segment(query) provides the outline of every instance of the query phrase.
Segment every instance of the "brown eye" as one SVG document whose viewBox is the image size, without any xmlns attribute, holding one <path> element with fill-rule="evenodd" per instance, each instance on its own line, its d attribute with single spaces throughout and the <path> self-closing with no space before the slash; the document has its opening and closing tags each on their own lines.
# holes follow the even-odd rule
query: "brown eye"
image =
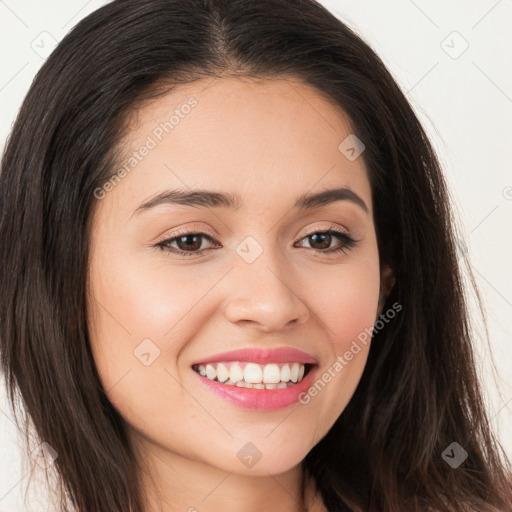
<svg viewBox="0 0 512 512">
<path fill-rule="evenodd" d="M 187 233 L 180 236 L 171 238 L 155 244 L 162 250 L 173 253 L 186 256 L 198 256 L 203 254 L 206 249 L 203 246 L 203 240 L 206 239 L 211 242 L 213 242 L 213 238 L 204 233 Z M 176 247 L 173 246 L 174 243 Z"/>
<path fill-rule="evenodd" d="M 178 247 L 181 250 L 191 251 L 195 251 L 199 250 L 202 244 L 202 240 L 201 239 L 202 235 L 192 234 L 187 234 L 189 235 L 182 236 L 175 239 Z"/>
<path fill-rule="evenodd" d="M 346 252 L 356 245 L 357 241 L 355 240 L 345 233 L 337 230 L 330 229 L 325 231 L 320 231 L 310 234 L 302 239 L 300 240 L 308 240 L 309 247 L 318 252 L 325 253 L 331 253 Z M 338 240 L 338 246 L 331 247 L 332 242 Z"/>
<path fill-rule="evenodd" d="M 330 248 L 332 237 L 329 233 L 318 233 L 309 236 L 310 244 L 312 248 L 321 250 Z"/>
</svg>

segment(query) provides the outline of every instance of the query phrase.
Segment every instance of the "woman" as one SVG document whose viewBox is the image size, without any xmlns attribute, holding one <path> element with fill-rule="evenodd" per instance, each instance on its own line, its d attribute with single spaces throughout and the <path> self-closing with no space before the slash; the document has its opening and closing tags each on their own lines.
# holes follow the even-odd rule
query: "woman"
<svg viewBox="0 0 512 512">
<path fill-rule="evenodd" d="M 260 510 L 299 511 L 497 511 L 512 509 L 510 465 L 489 428 L 476 373 L 448 194 L 436 156 L 409 104 L 375 53 L 341 22 L 313 0 L 191 0 L 114 1 L 85 18 L 68 34 L 40 70 L 23 104 L 4 155 L 1 174 L 0 331 L 2 362 L 13 407 L 18 389 L 43 447 L 43 459 L 61 477 L 61 510 L 95 511 Z"/>
</svg>

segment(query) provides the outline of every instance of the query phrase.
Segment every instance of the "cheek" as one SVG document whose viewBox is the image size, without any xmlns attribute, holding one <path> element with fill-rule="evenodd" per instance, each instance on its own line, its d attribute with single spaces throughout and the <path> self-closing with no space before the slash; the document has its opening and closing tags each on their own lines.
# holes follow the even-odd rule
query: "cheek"
<svg viewBox="0 0 512 512">
<path fill-rule="evenodd" d="M 164 261 L 149 264 L 142 258 L 129 258 L 122 255 L 114 254 L 91 266 L 91 282 L 95 305 L 98 311 L 96 325 L 97 338 L 110 341 L 103 349 L 111 352 L 115 349 L 117 355 L 133 356 L 133 350 L 145 339 L 151 339 L 158 347 L 162 354 L 174 355 L 182 348 L 175 340 L 186 340 L 192 323 L 188 319 L 201 298 L 215 282 L 214 277 L 185 268 L 173 268 Z"/>
<path fill-rule="evenodd" d="M 346 265 L 340 265 L 334 272 L 332 267 L 318 270 L 307 278 L 303 285 L 308 295 L 309 306 L 321 322 L 332 346 L 338 353 L 344 352 L 358 335 L 375 324 L 379 297 L 380 279 L 377 253 L 374 259 L 362 259 Z"/>
<path fill-rule="evenodd" d="M 95 260 L 89 270 L 91 278 L 89 318 L 89 328 L 92 351 L 96 366 L 104 388 L 111 402 L 126 420 L 140 430 L 169 430 L 168 415 L 190 411 L 186 414 L 201 416 L 201 409 L 196 407 L 179 382 L 182 376 L 178 363 L 182 350 L 196 334 L 199 326 L 198 315 L 203 313 L 201 299 L 219 279 L 210 273 L 192 271 L 192 267 L 171 267 L 166 260 L 149 264 L 142 258 L 129 258 L 123 254 L 114 252 L 106 257 Z M 158 424 L 160 416 L 163 423 Z"/>
<path fill-rule="evenodd" d="M 366 364 L 371 338 L 371 331 L 376 319 L 380 286 L 380 279 L 378 253 L 376 247 L 365 258 L 355 259 L 350 264 L 340 265 L 334 273 L 332 268 L 325 270 L 325 276 L 317 271 L 304 286 L 311 291 L 310 298 L 310 305 L 322 326 L 327 340 L 329 340 L 329 356 L 319 370 L 313 383 L 302 403 L 310 407 L 313 416 L 323 419 L 322 433 L 327 432 L 345 408 L 356 389 Z"/>
<path fill-rule="evenodd" d="M 187 290 L 194 289 L 194 284 L 189 282 L 189 287 L 179 293 L 183 300 L 176 298 L 176 289 L 180 289 L 180 284 L 171 279 L 172 273 L 168 273 L 167 281 L 153 269 L 140 264 L 110 257 L 90 267 L 91 293 L 89 330 L 92 352 L 104 390 L 112 404 L 128 424 L 140 432 L 148 433 L 152 438 L 158 438 L 158 433 L 164 432 L 179 439 L 181 426 L 187 416 L 201 415 L 180 384 L 177 369 L 177 359 L 189 335 L 183 327 L 187 325 L 186 321 L 179 322 L 190 308 L 189 303 L 194 297 L 187 297 Z M 169 417 L 175 417 L 176 421 L 169 422 Z M 115 260 L 116 265 L 109 263 Z"/>
</svg>

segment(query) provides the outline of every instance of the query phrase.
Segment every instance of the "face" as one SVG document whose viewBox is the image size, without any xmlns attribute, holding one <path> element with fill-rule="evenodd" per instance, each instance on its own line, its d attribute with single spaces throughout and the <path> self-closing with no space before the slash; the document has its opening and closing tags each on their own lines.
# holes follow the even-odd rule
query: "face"
<svg viewBox="0 0 512 512">
<path fill-rule="evenodd" d="M 370 188 L 364 161 L 340 143 L 353 133 L 343 111 L 299 81 L 218 79 L 182 86 L 146 104 L 132 121 L 132 129 L 122 146 L 127 163 L 119 178 L 98 191 L 92 227 L 89 278 L 89 326 L 93 355 L 106 393 L 127 424 L 132 439 L 145 450 L 241 474 L 276 474 L 294 468 L 328 431 L 350 400 L 365 366 L 369 345 L 358 342 L 357 353 L 353 341 L 376 321 L 381 279 Z M 177 199 L 176 190 L 189 194 L 199 190 L 216 194 Z M 316 200 L 303 201 L 305 196 L 318 196 Z M 319 193 L 342 189 L 327 196 Z"/>
</svg>

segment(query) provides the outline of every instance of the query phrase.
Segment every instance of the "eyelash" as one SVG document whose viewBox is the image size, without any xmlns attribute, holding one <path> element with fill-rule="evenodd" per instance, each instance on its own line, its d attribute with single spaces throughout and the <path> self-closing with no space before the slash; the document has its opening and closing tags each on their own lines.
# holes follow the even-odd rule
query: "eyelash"
<svg viewBox="0 0 512 512">
<path fill-rule="evenodd" d="M 342 231 L 330 228 L 326 230 L 316 230 L 307 234 L 298 241 L 300 241 L 310 237 L 316 234 L 333 235 L 342 243 L 339 248 L 325 250 L 313 249 L 315 252 L 324 254 L 327 253 L 332 254 L 345 253 L 345 254 L 357 245 L 358 241 L 354 239 Z M 177 236 L 161 241 L 154 246 L 164 251 L 186 257 L 196 256 L 197 257 L 202 255 L 209 249 L 205 249 L 194 251 L 184 251 L 180 249 L 172 248 L 167 245 L 183 237 L 194 235 L 204 237 L 212 242 L 215 240 L 207 233 L 191 231 L 185 231 Z"/>
</svg>

